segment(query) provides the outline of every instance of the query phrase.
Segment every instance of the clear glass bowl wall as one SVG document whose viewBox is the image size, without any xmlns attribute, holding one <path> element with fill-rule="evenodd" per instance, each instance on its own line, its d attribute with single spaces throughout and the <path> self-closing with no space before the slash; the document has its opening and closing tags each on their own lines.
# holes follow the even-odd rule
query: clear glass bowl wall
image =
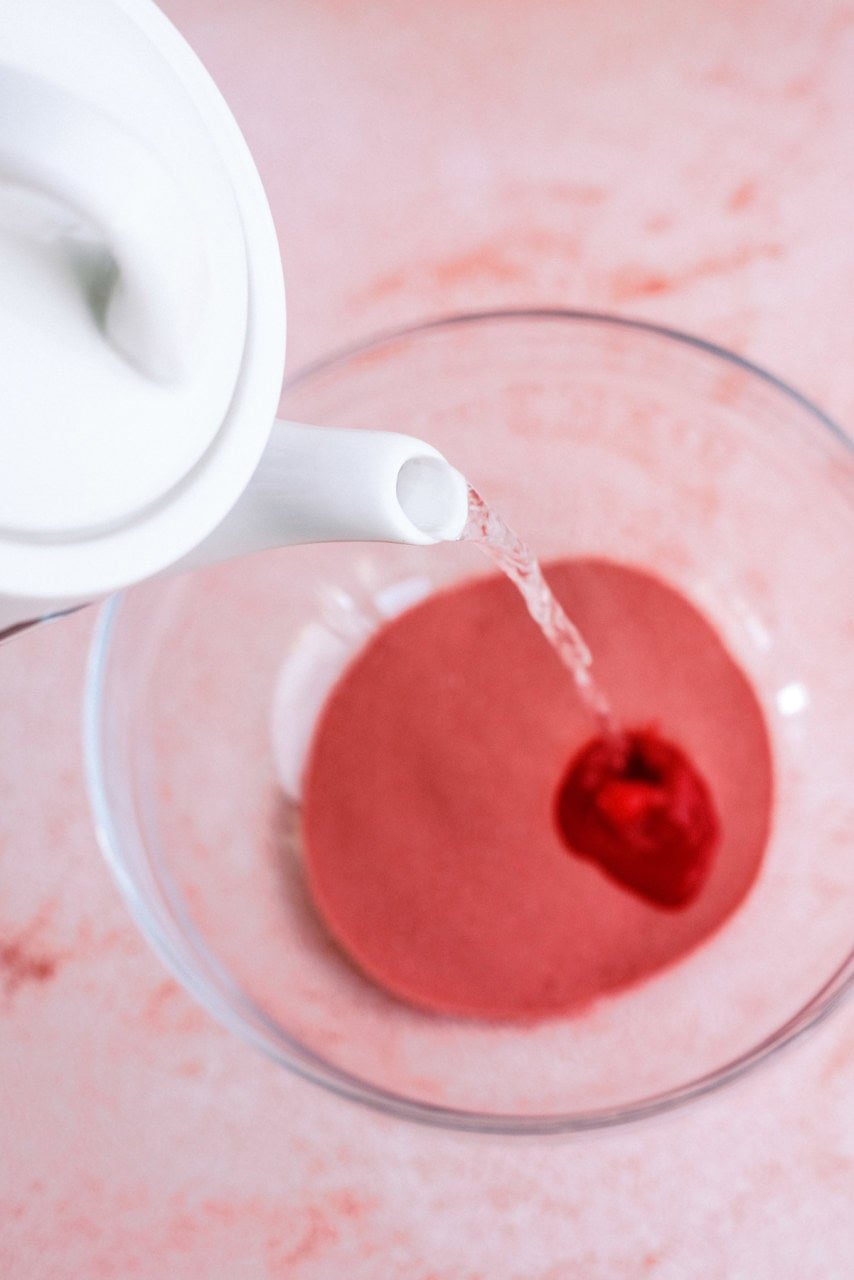
<svg viewBox="0 0 854 1280">
<path fill-rule="evenodd" d="M 367 544 L 294 547 L 136 588 L 106 606 L 93 651 L 86 724 L 90 784 L 104 851 L 138 925 L 174 973 L 212 1015 L 285 1066 L 335 1091 L 409 1118 L 447 1126 L 521 1133 L 577 1130 L 624 1122 L 686 1101 L 743 1072 L 817 1021 L 840 997 L 852 977 L 854 773 L 854 574 L 854 473 L 850 443 L 819 411 L 771 377 L 706 344 L 641 324 L 566 312 L 459 317 L 392 335 L 314 366 L 286 388 L 280 413 L 298 422 L 405 430 L 430 440 L 463 470 L 544 557 L 598 556 L 652 570 L 694 602 L 716 625 L 753 684 L 767 717 L 775 756 L 776 804 L 770 845 L 759 882 L 724 928 L 675 967 L 578 1015 L 527 1025 L 490 1025 L 425 1015 L 383 994 L 354 970 L 329 941 L 306 895 L 300 857 L 299 809 L 278 788 L 271 749 L 271 703 L 282 666 L 314 651 L 319 636 L 341 634 L 405 600 L 487 569 L 476 549 L 458 544 L 426 549 Z M 306 723 L 293 725 L 294 758 L 304 750 Z"/>
</svg>

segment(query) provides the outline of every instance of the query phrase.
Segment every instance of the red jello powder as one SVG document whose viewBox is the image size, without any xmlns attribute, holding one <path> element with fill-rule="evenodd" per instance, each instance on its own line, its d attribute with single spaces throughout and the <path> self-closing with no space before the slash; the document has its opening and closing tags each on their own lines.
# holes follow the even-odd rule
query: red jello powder
<svg viewBox="0 0 854 1280">
<path fill-rule="evenodd" d="M 593 739 L 576 755 L 559 790 L 556 809 L 557 825 L 571 850 L 595 862 L 618 882 L 665 908 L 681 908 L 698 896 L 710 872 L 720 837 L 719 822 L 709 788 L 681 748 L 661 738 L 654 729 L 646 728 Z"/>
<path fill-rule="evenodd" d="M 745 898 L 758 873 L 770 825 L 772 760 L 762 711 L 746 678 L 712 627 L 691 604 L 650 574 L 600 561 L 563 561 L 547 567 L 548 582 L 595 652 L 596 672 L 621 725 L 638 726 L 612 739 L 591 737 L 590 722 L 563 667 L 530 620 L 513 585 L 499 577 L 479 579 L 433 596 L 380 629 L 339 680 L 318 722 L 305 777 L 303 827 L 307 874 L 317 911 L 347 957 L 383 988 L 423 1009 L 489 1019 L 527 1018 L 578 1010 L 677 961 L 717 930 Z"/>
</svg>

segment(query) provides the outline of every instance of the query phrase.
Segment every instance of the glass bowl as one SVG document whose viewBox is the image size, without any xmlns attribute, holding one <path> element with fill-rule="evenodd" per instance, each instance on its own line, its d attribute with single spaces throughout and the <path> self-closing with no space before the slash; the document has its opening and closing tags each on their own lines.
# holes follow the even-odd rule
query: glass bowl
<svg viewBox="0 0 854 1280">
<path fill-rule="evenodd" d="M 437 588 L 488 569 L 475 547 L 457 544 L 423 549 L 377 544 L 292 547 L 138 587 L 109 602 L 102 614 L 91 659 L 86 714 L 88 777 L 103 851 L 134 918 L 165 964 L 209 1013 L 292 1072 L 385 1112 L 445 1127 L 516 1134 L 591 1130 L 662 1112 L 735 1079 L 814 1025 L 839 1001 L 852 979 L 854 703 L 854 574 L 854 476 L 851 443 L 817 408 L 773 377 L 713 345 L 655 326 L 601 315 L 537 311 L 459 316 L 392 333 L 311 366 L 286 386 L 279 412 L 296 421 L 402 430 L 428 438 L 464 472 L 544 558 L 591 555 L 651 570 L 701 608 L 749 678 L 767 719 L 774 761 L 775 805 L 769 846 L 756 884 L 726 925 L 677 964 L 572 1016 L 500 1025 L 431 1015 L 399 1003 L 360 975 L 332 944 L 307 898 L 300 856 L 299 806 L 278 783 L 295 793 L 313 719 L 343 662 L 381 620 Z"/>
</svg>

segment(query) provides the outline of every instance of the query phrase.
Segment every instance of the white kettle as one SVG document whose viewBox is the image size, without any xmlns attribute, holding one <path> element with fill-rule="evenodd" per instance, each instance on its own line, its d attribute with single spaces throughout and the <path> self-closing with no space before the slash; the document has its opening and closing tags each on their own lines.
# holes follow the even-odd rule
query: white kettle
<svg viewBox="0 0 854 1280">
<path fill-rule="evenodd" d="M 286 348 L 284 288 L 272 218 L 249 151 L 221 95 L 188 46 L 149 0 L 0 0 L 0 636 L 165 570 L 286 543 L 350 539 L 427 543 L 460 536 L 467 516 L 465 480 L 430 446 L 405 435 L 274 423 Z"/>
</svg>

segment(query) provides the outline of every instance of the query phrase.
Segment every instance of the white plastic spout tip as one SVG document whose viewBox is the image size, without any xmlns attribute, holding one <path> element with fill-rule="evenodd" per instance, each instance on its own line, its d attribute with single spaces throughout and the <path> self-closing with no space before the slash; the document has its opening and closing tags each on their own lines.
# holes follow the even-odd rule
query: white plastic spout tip
<svg viewBox="0 0 854 1280">
<path fill-rule="evenodd" d="M 468 486 L 464 476 L 438 455 L 424 455 L 410 458 L 403 463 L 398 474 L 396 487 L 397 499 L 405 517 L 425 539 L 436 542 L 459 539 L 466 524 L 468 512 Z"/>
</svg>

